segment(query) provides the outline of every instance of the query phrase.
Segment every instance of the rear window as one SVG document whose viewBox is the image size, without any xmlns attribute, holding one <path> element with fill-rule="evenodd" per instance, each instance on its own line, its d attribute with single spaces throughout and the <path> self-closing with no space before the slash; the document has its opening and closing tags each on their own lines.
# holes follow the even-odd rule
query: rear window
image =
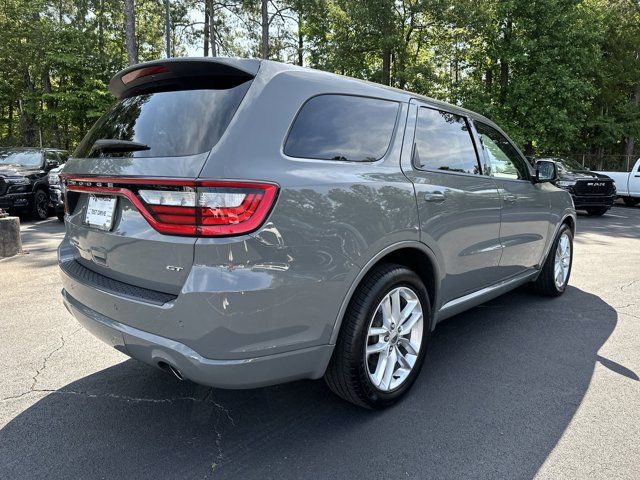
<svg viewBox="0 0 640 480">
<path fill-rule="evenodd" d="M 364 97 L 326 94 L 314 97 L 305 103 L 295 120 L 284 147 L 284 153 L 291 157 L 362 162 L 379 160 L 384 156 L 391 142 L 399 107 L 398 102 Z"/>
<path fill-rule="evenodd" d="M 88 158 L 105 156 L 152 157 L 168 157 L 193 155 L 211 150 L 222 136 L 251 83 L 248 81 L 240 85 L 227 89 L 210 89 L 167 91 L 141 94 L 121 99 L 103 116 L 96 123 L 81 142 L 74 154 L 77 158 Z M 94 148 L 94 143 L 101 139 L 108 139 L 132 141 L 147 145 L 150 149 L 119 153 L 106 153 Z"/>
</svg>

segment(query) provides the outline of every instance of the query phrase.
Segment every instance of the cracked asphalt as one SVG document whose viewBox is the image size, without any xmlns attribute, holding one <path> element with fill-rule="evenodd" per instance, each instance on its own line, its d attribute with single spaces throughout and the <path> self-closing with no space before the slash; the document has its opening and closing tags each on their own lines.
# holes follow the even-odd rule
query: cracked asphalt
<svg viewBox="0 0 640 480">
<path fill-rule="evenodd" d="M 365 411 L 335 398 L 320 381 L 305 381 L 249 391 L 224 391 L 178 381 L 163 372 L 138 363 L 103 344 L 81 329 L 61 304 L 55 250 L 64 233 L 56 219 L 23 225 L 24 246 L 30 253 L 0 261 L 0 478 L 129 478 L 314 479 L 533 478 L 640 479 L 640 471 L 640 235 L 640 209 L 617 206 L 602 218 L 579 217 L 571 285 L 565 295 L 557 299 L 539 298 L 523 288 L 440 324 L 432 338 L 425 368 L 409 395 L 399 405 L 382 412 Z"/>
</svg>

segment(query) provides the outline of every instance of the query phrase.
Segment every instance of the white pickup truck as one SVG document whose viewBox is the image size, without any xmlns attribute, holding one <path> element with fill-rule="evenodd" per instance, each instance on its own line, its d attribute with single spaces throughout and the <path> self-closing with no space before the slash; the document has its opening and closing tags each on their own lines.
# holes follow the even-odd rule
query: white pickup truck
<svg viewBox="0 0 640 480">
<path fill-rule="evenodd" d="M 613 172 L 605 171 L 600 173 L 608 176 L 614 180 L 618 197 L 623 199 L 624 203 L 630 206 L 634 206 L 640 203 L 640 157 L 635 163 L 631 171 L 632 172 Z"/>
</svg>

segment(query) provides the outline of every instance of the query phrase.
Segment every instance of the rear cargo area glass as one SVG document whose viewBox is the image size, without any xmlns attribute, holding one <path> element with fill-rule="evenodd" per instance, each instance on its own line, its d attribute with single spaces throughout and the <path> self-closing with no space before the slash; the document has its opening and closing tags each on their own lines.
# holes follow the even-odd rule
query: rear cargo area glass
<svg viewBox="0 0 640 480">
<path fill-rule="evenodd" d="M 107 156 L 146 157 L 163 157 L 186 156 L 206 152 L 212 149 L 222 136 L 249 87 L 252 81 L 247 81 L 232 88 L 165 91 L 148 93 L 127 97 L 120 100 L 104 115 L 99 119 L 80 144 L 74 154 L 75 158 L 91 158 Z M 149 149 L 118 153 L 102 151 L 94 147 L 94 143 L 101 139 L 111 139 L 137 142 L 147 145 Z"/>
</svg>

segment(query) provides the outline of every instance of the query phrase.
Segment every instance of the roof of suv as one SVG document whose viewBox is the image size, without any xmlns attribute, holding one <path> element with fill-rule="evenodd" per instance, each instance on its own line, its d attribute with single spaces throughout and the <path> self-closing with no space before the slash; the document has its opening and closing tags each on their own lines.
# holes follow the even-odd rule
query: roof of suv
<svg viewBox="0 0 640 480">
<path fill-rule="evenodd" d="M 281 73 L 294 72 L 304 72 L 306 76 L 329 77 L 337 84 L 349 84 L 352 89 L 354 85 L 362 85 L 364 94 L 370 94 L 372 89 L 378 90 L 381 97 L 393 96 L 395 100 L 400 99 L 407 102 L 413 99 L 423 101 L 437 107 L 441 107 L 456 113 L 492 123 L 492 121 L 477 113 L 449 103 L 426 96 L 368 81 L 314 69 L 305 67 L 267 60 L 211 57 L 183 57 L 157 60 L 136 65 L 126 68 L 115 75 L 110 82 L 109 89 L 112 94 L 119 98 L 133 87 L 127 85 L 137 85 L 138 77 L 132 72 L 141 71 L 151 72 L 145 74 L 153 79 L 160 78 L 170 70 L 174 76 L 187 75 L 209 75 L 236 76 L 249 78 L 258 76 L 262 64 L 269 64 L 269 77 L 262 80 L 267 81 Z M 133 78 L 130 82 L 126 81 L 127 76 L 133 74 Z M 165 70 L 161 69 L 166 66 Z"/>
</svg>

